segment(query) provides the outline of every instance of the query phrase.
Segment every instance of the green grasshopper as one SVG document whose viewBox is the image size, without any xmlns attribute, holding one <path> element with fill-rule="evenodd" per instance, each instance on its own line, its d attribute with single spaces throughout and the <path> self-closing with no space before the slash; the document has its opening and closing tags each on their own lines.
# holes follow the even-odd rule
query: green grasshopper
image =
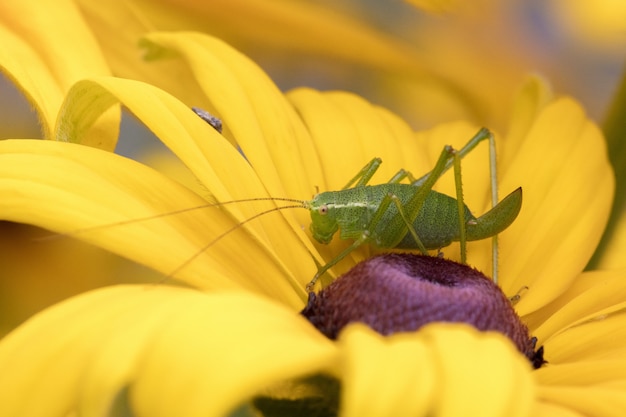
<svg viewBox="0 0 626 417">
<path fill-rule="evenodd" d="M 411 173 L 402 169 L 386 183 L 377 185 L 367 185 L 383 161 L 376 157 L 368 163 L 340 191 L 320 192 L 309 201 L 287 198 L 255 198 L 208 204 L 194 209 L 253 201 L 267 200 L 289 202 L 298 204 L 273 208 L 259 213 L 230 228 L 215 238 L 169 275 L 173 275 L 210 247 L 234 230 L 255 219 L 268 213 L 284 209 L 301 208 L 309 210 L 311 217 L 310 231 L 315 240 L 322 244 L 328 244 L 339 230 L 340 239 L 353 240 L 352 244 L 324 265 L 318 265 L 318 271 L 306 287 L 310 292 L 320 277 L 356 249 L 367 244 L 386 249 L 416 249 L 427 255 L 429 250 L 440 249 L 449 245 L 454 241 L 460 241 L 462 263 L 466 263 L 466 242 L 493 237 L 492 279 L 497 283 L 497 234 L 506 229 L 516 218 L 521 208 L 523 191 L 519 187 L 498 203 L 495 166 L 495 146 L 493 135 L 483 127 L 459 152 L 448 146 L 444 147 L 433 170 L 416 180 Z M 492 209 L 477 219 L 463 202 L 461 181 L 460 160 L 486 138 L 490 143 Z M 456 199 L 433 190 L 433 185 L 451 166 L 455 168 Z M 409 178 L 410 184 L 400 182 Z"/>
<path fill-rule="evenodd" d="M 521 208 L 523 191 L 519 187 L 498 203 L 495 181 L 495 148 L 493 136 L 487 129 L 481 129 L 459 152 L 449 146 L 445 146 L 433 170 L 416 181 L 408 171 L 400 170 L 388 183 L 371 186 L 367 184 L 382 162 L 379 158 L 373 158 L 341 191 L 330 191 L 317 194 L 312 200 L 302 203 L 310 212 L 312 221 L 310 227 L 313 237 L 322 244 L 328 244 L 339 229 L 340 238 L 353 240 L 352 244 L 337 256 L 321 267 L 306 287 L 310 291 L 321 276 L 357 248 L 365 244 L 373 244 L 380 248 L 417 249 L 427 255 L 429 249 L 440 249 L 458 240 L 461 244 L 461 262 L 466 263 L 466 242 L 493 237 L 507 228 L 516 218 Z M 472 150 L 480 141 L 490 139 L 492 175 L 492 209 L 480 217 L 475 217 L 464 203 L 461 184 L 460 159 Z M 433 185 L 452 164 L 455 170 L 456 199 L 432 190 Z M 497 282 L 497 241 L 494 240 L 493 280 Z M 410 184 L 399 183 L 406 178 L 410 179 Z"/>
</svg>

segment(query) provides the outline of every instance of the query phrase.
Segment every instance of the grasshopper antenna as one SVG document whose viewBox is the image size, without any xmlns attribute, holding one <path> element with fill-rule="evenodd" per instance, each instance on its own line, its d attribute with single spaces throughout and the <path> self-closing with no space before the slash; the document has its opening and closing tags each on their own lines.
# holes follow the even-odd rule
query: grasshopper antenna
<svg viewBox="0 0 626 417">
<path fill-rule="evenodd" d="M 235 225 L 223 232 L 205 245 L 193 255 L 187 259 L 175 269 L 168 274 L 166 278 L 174 278 L 177 273 L 183 269 L 202 254 L 208 250 L 208 249 L 230 233 L 240 228 L 251 221 L 256 219 L 266 214 L 286 209 L 301 208 L 307 208 L 303 201 L 297 200 L 285 199 L 288 201 L 300 202 L 302 204 L 296 205 L 290 205 L 272 208 L 256 214 Z"/>
<path fill-rule="evenodd" d="M 299 205 L 287 206 L 291 208 L 300 207 L 305 207 L 305 203 L 303 200 L 287 198 L 273 197 L 260 197 L 254 198 L 232 200 L 223 202 L 209 203 L 168 212 L 160 214 L 143 217 L 124 220 L 118 222 L 91 226 L 63 233 L 59 233 L 36 238 L 37 241 L 44 241 L 66 237 L 71 237 L 97 230 L 131 224 L 184 213 L 211 207 L 219 207 L 231 204 L 259 201 L 281 201 L 286 202 L 299 203 Z M 283 209 L 275 207 L 262 213 Z M 251 218 L 259 217 L 259 213 Z M 245 223 L 251 219 L 248 219 L 243 222 Z"/>
</svg>

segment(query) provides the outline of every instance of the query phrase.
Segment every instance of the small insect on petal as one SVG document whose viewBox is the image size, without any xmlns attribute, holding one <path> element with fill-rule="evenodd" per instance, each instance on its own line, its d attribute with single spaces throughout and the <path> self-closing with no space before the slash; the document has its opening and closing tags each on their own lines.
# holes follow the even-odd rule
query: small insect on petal
<svg viewBox="0 0 626 417">
<path fill-rule="evenodd" d="M 537 339 L 529 335 L 528 329 L 520 320 L 508 299 L 498 286 L 480 272 L 466 265 L 436 257 L 411 254 L 385 254 L 363 261 L 317 294 L 310 292 L 307 305 L 301 313 L 320 331 L 331 339 L 335 339 L 345 325 L 354 322 L 364 323 L 383 335 L 389 335 L 398 332 L 414 331 L 431 322 L 452 322 L 467 323 L 482 331 L 495 331 L 506 335 L 537 369 L 545 363 L 542 347 L 535 351 Z"/>
<path fill-rule="evenodd" d="M 192 107 L 192 109 L 199 117 L 205 121 L 214 128 L 217 132 L 222 133 L 222 121 L 218 117 L 214 116 L 207 111 L 197 107 Z"/>
</svg>

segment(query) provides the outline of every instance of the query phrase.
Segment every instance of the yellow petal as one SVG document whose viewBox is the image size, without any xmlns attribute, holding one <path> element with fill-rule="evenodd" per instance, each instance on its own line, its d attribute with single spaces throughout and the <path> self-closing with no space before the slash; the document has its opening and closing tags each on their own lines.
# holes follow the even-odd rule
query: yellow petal
<svg viewBox="0 0 626 417">
<path fill-rule="evenodd" d="M 298 198 L 311 195 L 315 189 L 310 176 L 315 177 L 319 167 L 316 159 L 312 157 L 313 151 L 307 131 L 292 107 L 269 77 L 252 61 L 220 40 L 197 33 L 154 33 L 147 36 L 144 44 L 149 46 L 148 59 L 154 59 L 173 50 L 182 55 L 192 70 L 199 84 L 216 110 L 216 115 L 220 117 L 258 174 L 262 177 L 269 192 L 274 196 L 290 196 Z"/>
<path fill-rule="evenodd" d="M 307 199 L 314 194 L 320 177 L 319 161 L 315 157 L 315 150 L 308 131 L 290 103 L 261 69 L 246 57 L 220 40 L 197 33 L 154 33 L 147 36 L 144 43 L 149 47 L 149 58 L 156 58 L 174 51 L 185 59 L 218 115 L 224 121 L 227 137 L 231 131 L 233 140 L 242 150 L 247 160 L 263 183 L 268 196 Z M 309 223 L 307 212 L 294 211 L 285 215 L 293 233 L 301 238 L 311 253 L 317 253 L 302 233 L 302 225 Z M 233 183 L 232 187 L 242 189 L 239 198 L 262 197 L 260 193 L 247 192 L 242 185 Z M 293 264 L 298 278 L 311 277 L 310 272 Z M 279 231 L 270 228 L 267 233 L 274 233 L 276 243 L 282 240 Z M 222 175 L 232 178 L 232 166 L 225 166 Z M 285 259 L 297 259 L 298 254 L 285 252 Z M 219 154 L 210 153 L 219 160 Z"/>
<path fill-rule="evenodd" d="M 0 361 L 3 371 L 0 382 L 5 398 L 0 407 L 2 415 L 65 415 L 73 411 L 81 415 L 105 415 L 122 389 L 129 387 L 129 405 L 141 415 L 223 415 L 256 392 L 272 383 L 322 370 L 332 364 L 335 348 L 304 320 L 285 308 L 249 294 L 237 293 L 208 295 L 195 291 L 167 286 L 120 286 L 93 291 L 66 301 L 36 316 L 0 342 Z"/>
<path fill-rule="evenodd" d="M 575 362 L 623 358 L 626 354 L 626 315 L 623 311 L 604 318 L 600 317 L 596 320 L 572 327 L 548 339 L 544 345 L 546 359 L 557 364 L 569 362 Z"/>
<path fill-rule="evenodd" d="M 578 277 L 565 292 L 551 303 L 527 318 L 527 322 L 533 329 L 533 335 L 538 337 L 540 341 L 546 340 L 568 329 L 584 323 L 598 319 L 626 309 L 625 293 L 623 289 L 623 283 L 625 271 L 598 271 L 594 272 L 587 272 Z M 541 323 L 536 322 L 541 319 Z"/>
<path fill-rule="evenodd" d="M 597 244 L 607 221 L 614 190 L 614 177 L 607 158 L 605 143 L 597 126 L 587 119 L 580 106 L 570 99 L 561 99 L 549 104 L 536 120 L 511 163 L 499 168 L 502 175 L 500 185 L 503 190 L 509 190 L 519 186 L 523 186 L 524 200 L 520 215 L 510 228 L 504 233 L 501 241 L 500 262 L 502 275 L 508 279 L 501 283 L 506 294 L 514 294 L 526 285 L 530 289 L 516 307 L 521 315 L 545 305 L 565 290 L 587 263 Z"/>
<path fill-rule="evenodd" d="M 387 339 L 375 333 L 364 326 L 355 324 L 345 329 L 341 335 L 344 382 L 342 390 L 342 415 L 348 416 L 361 415 L 426 415 L 432 408 L 437 396 L 438 385 L 441 381 L 435 366 L 435 355 L 424 341 L 413 335 L 400 335 Z"/>
<path fill-rule="evenodd" d="M 86 76 L 109 74 L 108 66 L 100 52 L 97 40 L 93 36 L 73 2 L 67 1 L 54 2 L 47 5 L 37 1 L 26 0 L 19 2 L 7 2 L 0 5 L 0 36 L 3 46 L 0 56 L 3 70 L 25 95 L 37 111 L 42 125 L 44 138 L 55 139 L 53 134 L 58 113 L 65 93 L 74 82 Z M 118 133 L 119 111 L 111 111 L 98 121 L 97 125 L 82 142 L 108 150 L 114 149 Z"/>
<path fill-rule="evenodd" d="M 616 358 L 611 360 L 581 361 L 570 363 L 554 365 L 547 365 L 541 368 L 534 373 L 535 379 L 544 386 L 554 386 L 563 385 L 584 387 L 585 386 L 601 385 L 605 386 L 610 383 L 617 381 L 626 381 L 626 360 Z"/>
<path fill-rule="evenodd" d="M 262 389 L 284 380 L 305 376 L 328 369 L 335 359 L 336 348 L 301 317 L 292 312 L 261 299 L 242 294 L 232 295 L 215 295 L 213 303 L 180 304 L 169 318 L 166 326 L 150 340 L 150 347 L 138 365 L 137 381 L 131 392 L 131 401 L 135 403 L 139 414 L 162 416 L 177 414 L 189 416 L 223 415 Z"/>
<path fill-rule="evenodd" d="M 514 103 L 506 136 L 506 146 L 501 147 L 498 151 L 498 162 L 503 166 L 508 166 L 516 155 L 519 148 L 523 143 L 536 118 L 540 115 L 543 110 L 553 99 L 553 95 L 548 81 L 538 75 L 529 75 L 522 85 Z"/>
<path fill-rule="evenodd" d="M 584 417 L 583 414 L 575 412 L 568 407 L 545 402 L 536 402 L 532 412 L 530 415 L 536 416 L 555 417 Z"/>
<path fill-rule="evenodd" d="M 68 99 L 68 113 L 73 117 L 67 124 L 67 130 L 80 132 L 83 123 L 88 125 L 89 121 L 85 116 L 85 108 L 97 98 L 101 100 L 119 100 L 154 132 L 183 162 L 218 201 L 230 201 L 234 199 L 267 197 L 264 191 L 276 186 L 270 175 L 267 180 L 265 168 L 272 170 L 266 160 L 257 156 L 264 163 L 261 168 L 252 165 L 230 144 L 212 128 L 177 100 L 166 93 L 149 85 L 133 81 L 110 78 L 100 78 L 96 80 L 80 82 L 73 88 Z M 245 226 L 261 230 L 265 237 L 274 242 L 274 248 L 281 249 L 280 262 L 285 262 L 293 272 L 291 283 L 302 298 L 306 297 L 302 288 L 312 275 L 312 260 L 309 254 L 316 252 L 302 231 L 302 225 L 306 220 L 306 212 L 298 210 L 282 211 L 283 216 L 275 214 L 272 219 L 259 219 Z M 263 211 L 259 206 L 268 209 L 271 205 L 258 203 L 245 205 L 235 204 L 224 206 L 224 210 L 228 211 L 241 222 Z M 290 238 L 296 238 L 296 244 L 287 244 Z M 283 126 L 288 124 L 274 121 L 273 124 Z M 281 140 L 277 137 L 271 137 L 272 141 Z M 287 150 L 281 150 L 284 159 Z M 254 158 L 254 152 L 250 152 L 250 158 Z M 283 197 L 273 193 L 272 197 Z M 224 46 L 228 54 L 230 49 Z M 283 132 L 284 137 L 290 132 Z M 268 144 L 271 149 L 277 148 Z"/>
<path fill-rule="evenodd" d="M 526 416 L 531 406 L 534 392 L 529 363 L 504 336 L 492 333 L 480 333 L 467 326 L 452 324 L 435 324 L 426 327 L 415 333 L 399 334 L 384 338 L 363 326 L 353 325 L 343 332 L 340 339 L 345 357 L 342 405 L 342 415 L 419 415 L 430 414 L 444 416 L 469 415 L 498 416 Z"/>
<path fill-rule="evenodd" d="M 626 406 L 626 397 L 623 390 L 613 389 L 608 389 L 604 387 L 571 387 L 566 386 L 560 387 L 541 388 L 538 393 L 539 397 L 544 401 L 554 403 L 574 412 L 579 413 L 574 415 L 606 417 L 619 417 L 623 415 L 623 411 Z"/>
<path fill-rule="evenodd" d="M 526 416 L 534 397 L 535 388 L 531 376 L 529 362 L 515 348 L 505 336 L 493 333 L 481 333 L 471 329 L 465 331 L 447 332 L 435 338 L 440 365 L 443 369 L 443 380 L 446 381 L 439 407 L 442 416 L 455 416 L 474 410 L 470 415 L 501 416 L 499 415 Z"/>
<path fill-rule="evenodd" d="M 58 109 L 62 100 L 62 90 L 55 80 L 53 76 L 46 68 L 45 63 L 27 43 L 4 27 L 0 26 L 0 36 L 5 47 L 0 48 L 0 58 L 2 72 L 18 87 L 38 113 L 44 138 L 52 138 Z M 20 51 L 19 59 L 16 59 L 16 51 Z"/>
<path fill-rule="evenodd" d="M 387 110 L 371 103 L 356 95 L 344 92 L 333 92 L 323 93 L 310 89 L 297 89 L 288 93 L 288 97 L 310 132 L 310 139 L 322 168 L 322 176 L 319 184 L 321 191 L 338 190 L 357 174 L 362 167 L 376 157 L 382 158 L 383 163 L 370 184 L 387 182 L 401 168 L 412 170 L 419 166 L 421 170 L 428 170 L 427 160 L 414 137 L 412 129 L 399 117 Z"/>
<path fill-rule="evenodd" d="M 196 194 L 143 165 L 116 155 L 82 146 L 63 143 L 21 140 L 1 141 L 0 188 L 4 196 L 0 204 L 3 219 L 29 223 L 74 236 L 149 266 L 168 275 L 177 270 L 175 276 L 191 284 L 206 288 L 247 287 L 276 297 L 297 308 L 302 306 L 304 283 L 293 284 L 280 259 L 271 255 L 272 249 L 252 239 L 240 228 L 205 252 L 201 251 L 206 244 L 235 224 L 229 214 L 216 207 L 179 215 L 159 216 L 166 213 L 207 203 Z M 207 271 L 220 271 L 224 274 L 208 279 Z M 310 266 L 310 272 L 301 279 L 306 282 L 313 273 L 315 266 Z M 199 256 L 193 263 L 184 264 L 195 255 Z M 242 252 L 246 254 L 247 262 L 240 262 Z M 135 221 L 147 217 L 153 217 L 148 221 Z M 300 262 L 311 261 L 308 256 Z"/>
</svg>

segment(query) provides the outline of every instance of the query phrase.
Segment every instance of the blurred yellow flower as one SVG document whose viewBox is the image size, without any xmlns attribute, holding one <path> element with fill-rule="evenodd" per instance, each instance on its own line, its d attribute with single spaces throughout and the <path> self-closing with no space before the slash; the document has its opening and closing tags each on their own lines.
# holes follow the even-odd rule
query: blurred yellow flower
<svg viewBox="0 0 626 417">
<path fill-rule="evenodd" d="M 626 4 L 618 0 L 601 0 L 593 2 L 589 2 L 578 0 L 570 1 L 554 0 L 548 3 L 555 11 L 554 16 L 558 19 L 558 23 L 566 29 L 569 35 L 574 37 L 586 47 L 594 46 L 600 48 L 623 53 L 623 49 L 626 44 Z"/>
<path fill-rule="evenodd" d="M 11 2 L 0 5 L 0 36 L 3 40 L 3 47 L 0 53 L 0 61 L 3 73 L 24 93 L 38 114 L 43 137 L 49 139 L 66 140 L 62 131 L 58 131 L 56 121 L 61 104 L 68 90 L 73 83 L 85 77 L 112 74 L 101 53 L 96 40 L 75 5 L 68 1 L 59 2 L 52 8 L 43 9 L 41 3 L 30 1 L 15 3 Z M 119 110 L 112 109 L 101 117 L 90 132 L 90 137 L 80 138 L 84 143 L 111 150 L 117 138 L 120 118 Z M 59 30 L 60 24 L 64 30 Z"/>
<path fill-rule="evenodd" d="M 471 3 L 435 0 L 414 1 L 421 9 L 399 2 L 348 3 L 299 1 L 259 2 L 244 0 L 201 2 L 161 0 L 156 1 L 130 0 L 113 4 L 81 0 L 46 3 L 29 0 L 16 5 L 4 5 L 0 22 L 16 37 L 29 42 L 23 50 L 35 49 L 35 69 L 40 62 L 49 63 L 54 77 L 59 69 L 73 67 L 67 74 L 93 69 L 104 63 L 115 76 L 146 81 L 167 91 L 188 104 L 205 105 L 193 78 L 179 66 L 163 62 L 158 65 L 145 63 L 137 52 L 136 43 L 141 36 L 156 30 L 191 30 L 209 33 L 228 41 L 262 64 L 283 88 L 304 84 L 330 88 L 350 89 L 374 102 L 382 103 L 401 115 L 415 127 L 427 127 L 439 122 L 463 119 L 501 129 L 508 123 L 513 91 L 528 71 L 539 71 L 554 81 L 558 91 L 576 94 L 596 118 L 601 115 L 616 82 L 624 53 L 604 53 L 592 34 L 580 40 L 581 27 L 614 28 L 615 24 L 607 23 L 611 0 L 591 3 L 575 2 L 576 8 L 557 0 L 540 4 L 517 1 L 500 2 L 489 0 Z M 81 46 L 57 51 L 59 42 L 74 43 L 81 39 Z M 431 16 L 422 10 L 452 11 L 448 14 Z M 619 43 L 619 29 L 611 29 L 613 43 Z M 19 23 L 26 14 L 35 25 Z M 31 73 L 32 81 L 46 85 Z M 58 21 L 65 23 L 63 31 L 58 30 Z M 69 62 L 74 56 L 78 61 L 75 66 Z M 90 51 L 76 56 L 73 51 Z M 23 83 L 22 77 L 10 77 Z"/>
<path fill-rule="evenodd" d="M 417 175 L 429 171 L 445 143 L 459 148 L 478 128 L 466 122 L 450 123 L 416 133 L 398 116 L 353 94 L 299 89 L 283 94 L 255 64 L 220 40 L 196 33 L 161 33 L 144 37 L 149 59 L 175 59 L 197 83 L 199 91 L 224 123 L 224 136 L 200 119 L 179 99 L 147 83 L 104 76 L 89 77 L 72 85 L 59 112 L 58 130 L 71 142 L 81 142 L 106 110 L 120 102 L 162 140 L 185 164 L 205 189 L 199 194 L 149 167 L 111 153 L 79 144 L 11 139 L 0 143 L 0 217 L 72 235 L 157 269 L 203 291 L 159 285 L 110 287 L 83 294 L 40 313 L 0 342 L 0 410 L 3 415 L 94 415 L 130 413 L 141 416 L 180 415 L 226 415 L 236 409 L 247 413 L 249 400 L 290 393 L 288 382 L 321 375 L 340 386 L 340 397 L 330 389 L 320 393 L 340 415 L 484 415 L 488 416 L 577 415 L 618 416 L 625 407 L 626 292 L 620 271 L 581 273 L 599 240 L 610 209 L 614 183 L 601 133 L 572 98 L 552 99 L 539 79 L 531 79 L 521 91 L 507 134 L 497 134 L 502 191 L 524 188 L 524 205 L 517 221 L 500 236 L 500 284 L 508 297 L 527 287 L 515 309 L 544 349 L 549 364 L 536 371 L 502 334 L 479 332 L 467 325 L 434 323 L 416 332 L 383 337 L 358 324 L 348 326 L 333 343 L 295 313 L 305 305 L 305 286 L 316 271 L 316 264 L 333 258 L 345 245 L 336 241 L 325 247 L 313 243 L 302 227 L 309 223 L 304 210 L 286 210 L 259 218 L 229 232 L 247 218 L 274 206 L 268 202 L 212 207 L 166 216 L 161 215 L 216 201 L 268 196 L 306 199 L 317 190 L 338 190 L 367 161 L 378 155 L 384 162 L 374 182 L 384 182 L 402 166 Z M 487 150 L 478 149 L 463 160 L 466 204 L 479 214 L 489 208 Z M 489 241 L 470 244 L 468 264 L 489 272 Z M 332 271 L 337 275 L 369 255 L 364 248 Z M 453 180 L 449 174 L 436 184 L 438 190 L 453 195 Z M 444 250 L 445 257 L 459 259 L 453 246 Z M 230 233 L 203 252 L 205 245 L 226 232 Z"/>
</svg>

